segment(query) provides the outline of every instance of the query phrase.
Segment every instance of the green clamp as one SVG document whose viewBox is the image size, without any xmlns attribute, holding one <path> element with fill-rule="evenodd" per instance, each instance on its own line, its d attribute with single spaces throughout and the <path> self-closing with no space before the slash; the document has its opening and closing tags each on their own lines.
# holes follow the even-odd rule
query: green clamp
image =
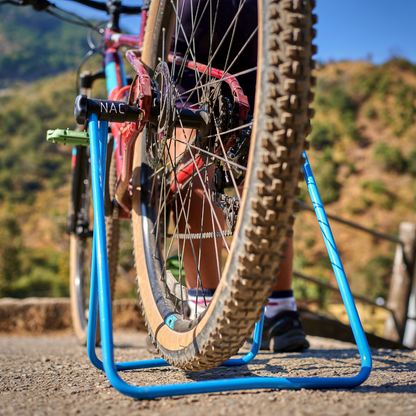
<svg viewBox="0 0 416 416">
<path fill-rule="evenodd" d="M 78 145 L 89 146 L 89 133 L 87 132 L 75 131 L 67 129 L 68 130 L 60 129 L 53 130 L 47 130 L 47 136 L 46 140 L 53 143 L 59 143 L 73 145 Z"/>
</svg>

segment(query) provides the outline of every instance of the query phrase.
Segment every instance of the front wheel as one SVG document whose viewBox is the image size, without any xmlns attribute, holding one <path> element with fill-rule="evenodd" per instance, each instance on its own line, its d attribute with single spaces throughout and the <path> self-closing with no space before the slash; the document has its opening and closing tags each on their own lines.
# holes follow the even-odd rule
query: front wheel
<svg viewBox="0 0 416 416">
<path fill-rule="evenodd" d="M 190 371 L 205 370 L 221 364 L 238 351 L 260 317 L 287 245 L 286 240 L 292 233 L 293 216 L 306 138 L 310 128 L 309 116 L 310 88 L 314 80 L 311 75 L 314 31 L 313 0 L 247 0 L 233 9 L 231 2 L 216 2 L 218 9 L 196 0 L 152 0 L 146 30 L 142 58 L 153 80 L 155 106 L 161 113 L 147 127 L 135 154 L 133 184 L 133 212 L 134 242 L 139 291 L 149 333 L 166 362 Z M 179 259 L 179 277 L 184 268 L 188 285 L 196 289 L 196 305 L 209 305 L 201 315 L 188 317 L 183 306 L 189 292 L 170 265 L 174 255 Z M 226 82 L 233 74 L 247 96 L 254 114 L 242 119 L 240 110 L 243 103 L 235 98 L 235 84 Z"/>
<path fill-rule="evenodd" d="M 78 201 L 74 204 L 76 221 L 74 229 L 70 236 L 70 293 L 72 322 L 74 331 L 77 338 L 82 345 L 86 345 L 88 324 L 91 267 L 92 255 L 93 229 L 92 194 L 89 167 L 89 156 L 86 148 L 82 148 L 77 156 L 77 160 L 74 169 L 78 169 L 78 175 L 77 192 L 79 196 Z M 119 220 L 108 215 L 105 219 L 106 227 L 107 245 L 109 268 L 111 297 L 113 299 L 118 260 L 120 224 Z M 109 176 L 109 189 L 113 191 L 116 181 L 115 159 L 112 158 Z M 100 343 L 100 330 L 97 324 L 96 344 Z M 113 197 L 110 190 L 110 197 Z"/>
</svg>

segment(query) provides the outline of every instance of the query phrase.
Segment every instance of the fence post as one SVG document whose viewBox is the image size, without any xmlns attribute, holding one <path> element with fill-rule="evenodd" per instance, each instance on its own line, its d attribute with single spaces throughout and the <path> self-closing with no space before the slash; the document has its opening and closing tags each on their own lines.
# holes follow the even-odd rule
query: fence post
<svg viewBox="0 0 416 416">
<path fill-rule="evenodd" d="M 403 244 L 398 244 L 396 250 L 391 281 L 387 303 L 387 307 L 393 311 L 394 317 L 390 316 L 386 319 L 385 332 L 385 338 L 395 341 L 402 342 L 405 330 L 408 313 L 409 299 L 412 283 L 415 263 L 416 241 L 416 225 L 409 222 L 401 222 L 399 228 L 399 237 Z"/>
<path fill-rule="evenodd" d="M 410 294 L 408 306 L 408 310 L 407 321 L 405 326 L 405 330 L 403 338 L 403 345 L 410 348 L 415 348 L 416 344 L 416 260 L 413 272 L 413 276 Z"/>
</svg>

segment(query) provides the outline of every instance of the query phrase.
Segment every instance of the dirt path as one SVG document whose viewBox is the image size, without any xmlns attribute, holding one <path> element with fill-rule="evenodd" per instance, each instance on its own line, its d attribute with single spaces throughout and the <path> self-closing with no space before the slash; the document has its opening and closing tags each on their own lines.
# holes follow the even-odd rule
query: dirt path
<svg viewBox="0 0 416 416">
<path fill-rule="evenodd" d="M 89 363 L 85 348 L 78 345 L 72 334 L 33 337 L 29 336 L 10 336 L 0 335 L 0 415 L 29 415 L 33 416 L 50 415 L 138 415 L 229 415 L 234 416 L 277 415 L 281 416 L 332 415 L 416 415 L 416 384 L 414 378 L 416 352 L 406 352 L 386 350 L 373 350 L 374 369 L 369 379 L 361 387 L 350 390 L 301 391 L 249 391 L 186 396 L 177 398 L 166 398 L 150 401 L 139 401 L 123 396 L 110 387 L 104 374 L 93 368 Z M 140 385 L 175 383 L 230 377 L 250 377 L 258 375 L 301 376 L 344 376 L 355 374 L 359 368 L 359 360 L 355 345 L 311 337 L 311 349 L 305 353 L 277 354 L 260 353 L 251 365 L 230 369 L 220 368 L 200 373 L 189 373 L 169 367 L 127 372 L 122 375 L 125 380 Z M 120 360 L 129 360 L 153 358 L 145 349 L 145 337 L 143 333 L 122 332 L 116 334 L 116 357 Z"/>
</svg>

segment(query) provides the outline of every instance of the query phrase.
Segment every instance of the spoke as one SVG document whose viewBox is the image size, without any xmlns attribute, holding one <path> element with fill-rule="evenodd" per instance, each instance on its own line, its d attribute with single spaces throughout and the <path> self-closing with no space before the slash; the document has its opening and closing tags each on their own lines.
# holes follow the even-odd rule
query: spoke
<svg viewBox="0 0 416 416">
<path fill-rule="evenodd" d="M 212 62 L 216 55 L 219 51 L 227 36 L 240 14 L 243 7 L 246 1 L 247 0 L 243 0 L 243 2 L 238 9 L 233 19 L 221 40 L 218 45 L 215 51 L 210 58 L 207 64 L 205 69 L 196 85 L 197 88 L 199 84 L 200 84 L 203 76 L 206 75 L 207 70 L 212 66 Z M 188 101 L 190 97 L 189 97 L 187 101 Z"/>
<path fill-rule="evenodd" d="M 194 157 L 191 151 L 189 153 L 193 161 L 194 165 L 196 168 L 201 184 L 204 189 L 204 192 L 209 196 L 208 201 L 212 211 L 214 210 L 211 199 L 211 194 L 207 189 L 205 186 L 200 173 Z M 215 213 L 214 212 L 216 222 L 219 230 L 221 230 L 221 226 L 217 217 Z M 223 240 L 226 247 L 228 251 L 230 251 L 228 245 L 228 244 L 224 236 L 223 235 Z M 182 127 L 183 132 L 185 132 L 185 130 L 182 124 L 180 117 L 179 116 L 179 120 Z M 185 143 L 189 148 L 192 147 L 188 144 L 190 143 Z"/>
<path fill-rule="evenodd" d="M 234 40 L 235 30 L 236 32 L 237 21 L 235 21 L 233 25 L 233 31 L 231 36 L 231 40 L 229 43 L 228 51 L 227 52 L 227 56 L 224 65 L 224 71 L 226 70 L 229 57 L 231 52 L 232 46 Z M 240 1 L 240 7 L 241 5 L 241 0 Z"/>
<path fill-rule="evenodd" d="M 197 176 L 197 172 L 194 172 L 185 182 L 181 183 L 181 189 L 183 189 L 188 186 L 189 183 Z M 215 163 L 213 162 L 212 162 L 207 165 L 199 169 L 202 171 L 206 170 Z M 168 206 L 170 202 L 171 204 L 172 197 L 166 201 L 166 203 Z M 192 161 L 191 162 L 192 164 Z"/>
<path fill-rule="evenodd" d="M 179 72 L 178 77 L 179 84 L 181 82 L 185 68 L 185 63 L 187 55 L 190 53 L 191 57 L 196 65 L 196 59 L 194 54 L 190 46 L 190 42 L 187 37 L 183 25 L 179 22 L 182 21 L 184 3 L 186 2 L 182 2 L 182 13 L 180 17 L 179 16 L 178 11 L 173 1 L 171 0 L 172 5 L 175 13 L 177 17 L 176 21 L 181 30 L 182 33 L 187 46 L 187 49 L 184 55 L 184 61 L 181 65 Z M 198 22 L 194 28 L 191 34 L 191 41 L 194 41 L 196 31 L 201 23 L 202 19 L 208 4 L 208 2 L 206 2 L 205 6 L 202 12 Z M 178 33 L 179 29 L 176 26 L 176 40 L 178 37 Z M 195 74 L 198 79 L 199 76 L 199 71 L 196 71 Z M 198 3 L 197 12 L 199 8 L 199 4 Z M 176 41 L 175 43 L 175 49 L 176 47 Z M 176 65 L 172 65 L 173 67 Z M 176 56 L 176 49 L 175 54 Z"/>
<path fill-rule="evenodd" d="M 217 0 L 217 4 L 215 12 L 214 22 L 212 24 L 212 10 L 210 6 L 210 23 L 211 21 L 210 30 L 210 47 L 208 57 L 208 63 L 207 67 L 211 68 L 212 66 L 211 61 L 212 63 L 211 55 L 212 57 L 213 40 L 214 38 L 213 33 L 215 29 L 217 20 L 219 5 L 219 0 Z M 211 71 L 210 69 L 208 79 L 211 80 Z M 210 5 L 211 7 L 212 3 L 210 0 Z M 208 98 L 206 95 L 205 99 L 207 100 Z"/>
<path fill-rule="evenodd" d="M 156 176 L 162 172 L 165 168 L 171 166 L 172 170 L 173 168 L 168 160 L 163 167 L 161 167 L 157 170 L 152 173 L 153 174 L 148 177 L 150 178 L 154 178 L 152 177 Z M 178 164 L 179 166 L 179 164 L 185 155 L 186 151 L 185 149 L 184 151 L 174 158 L 177 167 Z M 169 150 L 170 145 L 171 147 L 171 143 L 175 143 L 175 156 L 176 154 L 176 142 L 173 137 L 172 137 L 170 141 L 168 142 L 167 146 L 168 152 Z"/>
<path fill-rule="evenodd" d="M 257 71 L 257 66 L 246 70 L 244 70 L 234 74 L 229 74 L 220 79 L 216 79 L 210 82 L 203 85 L 196 86 L 193 88 L 188 90 L 181 94 L 178 98 L 181 96 L 198 89 L 205 88 L 209 86 L 212 86 L 219 83 L 232 78 L 236 78 L 239 76 L 247 74 L 252 72 Z"/>
<path fill-rule="evenodd" d="M 218 155 L 208 151 L 195 146 L 189 144 L 178 139 L 173 139 L 179 143 L 185 144 L 191 148 L 208 155 L 213 157 L 219 160 L 223 161 L 227 163 L 226 159 Z M 228 161 L 229 164 L 234 166 L 237 167 L 242 170 L 247 171 L 247 168 L 234 162 Z M 184 129 L 183 125 L 182 124 L 182 129 Z"/>
<path fill-rule="evenodd" d="M 221 266 L 220 261 L 218 257 L 218 252 L 217 239 L 215 231 L 215 227 L 213 215 L 213 211 L 211 209 L 211 218 L 212 228 L 214 232 L 214 243 L 216 259 L 217 266 L 218 280 L 219 282 L 221 278 Z M 207 182 L 207 187 L 209 190 L 209 185 Z"/>
<path fill-rule="evenodd" d="M 212 67 L 212 62 L 218 52 L 223 44 L 228 35 L 230 31 L 236 23 L 237 20 L 246 1 L 247 0 L 242 0 L 238 9 L 233 19 L 221 40 L 218 45 L 215 51 L 209 59 L 204 72 L 200 75 L 195 88 L 189 90 L 191 93 L 185 103 L 185 106 L 190 99 L 193 91 L 198 89 L 198 86 L 205 87 L 211 84 L 212 80 L 203 86 L 202 85 L 202 79 L 204 75 L 206 75 L 208 68 Z M 190 53 L 195 65 L 196 63 L 195 55 L 190 49 L 190 43 L 187 38 L 184 30 L 182 25 L 180 25 L 186 43 L 188 48 L 184 56 L 184 60 L 181 64 L 181 71 L 185 64 L 186 56 L 188 52 Z M 196 30 L 200 23 L 203 15 L 209 2 L 206 2 L 203 12 L 201 13 L 201 17 L 195 29 L 191 35 L 191 40 L 193 40 L 195 36 Z M 176 7 L 171 0 L 176 16 L 179 16 Z M 179 79 L 179 83 L 182 77 L 183 73 Z M 172 66 L 176 66 L 174 62 Z M 217 12 L 218 10 L 218 4 L 217 6 Z M 211 38 L 212 40 L 212 33 Z"/>
<path fill-rule="evenodd" d="M 186 222 L 185 228 L 189 235 L 191 235 L 191 233 L 189 229 L 189 210 L 191 198 L 193 196 L 190 196 L 188 204 L 188 215 L 184 212 L 185 223 Z M 195 264 L 197 264 L 197 262 L 194 248 L 193 244 L 192 239 L 190 239 L 190 243 L 192 250 L 193 255 Z M 184 206 L 184 204 L 181 193 L 179 192 L 174 193 L 179 196 L 181 202 L 182 210 Z M 201 288 L 203 287 L 199 269 L 197 267 L 197 279 L 199 279 L 201 283 Z M 177 184 L 178 182 L 176 175 L 176 171 L 174 169 L 175 180 Z M 176 214 L 177 212 L 177 199 L 176 201 Z M 170 154 L 168 154 L 170 158 L 171 158 Z M 173 164 L 173 162 L 171 159 L 171 163 Z M 178 245 L 179 243 L 179 238 L 178 240 Z M 185 241 L 183 246 L 185 246 Z M 191 186 L 192 188 L 192 183 Z"/>
<path fill-rule="evenodd" d="M 250 121 L 222 133 L 215 122 L 215 132 L 210 128 L 210 135 L 201 135 L 203 142 L 210 145 L 198 147 L 199 142 L 193 135 L 195 130 L 188 134 L 190 129 L 185 129 L 181 117 L 181 108 L 175 108 L 175 100 L 185 108 L 193 96 L 192 104 L 211 104 L 222 82 L 256 71 L 257 67 L 251 68 L 235 74 L 228 73 L 248 47 L 257 32 L 256 27 L 235 57 L 232 51 L 239 42 L 237 24 L 242 9 L 246 4 L 246 0 L 239 0 L 238 10 L 216 46 L 214 36 L 219 14 L 219 0 L 194 1 L 185 9 L 185 1 L 171 0 L 176 20 L 173 50 L 173 63 L 171 67 L 171 79 L 180 83 L 185 75 L 192 81 L 195 75 L 194 87 L 181 94 L 173 85 L 173 106 L 176 116 L 177 123 L 183 134 L 173 127 L 174 131 L 162 152 L 162 167 L 156 167 L 149 179 L 151 183 L 151 198 L 158 210 L 152 232 L 163 238 L 164 243 L 162 251 L 164 258 L 163 271 L 166 272 L 168 258 L 171 252 L 179 254 L 179 282 L 182 286 L 182 261 L 186 252 L 188 259 L 193 259 L 197 272 L 196 314 L 198 310 L 198 297 L 200 288 L 206 306 L 206 302 L 201 275 L 203 264 L 203 238 L 211 238 L 206 235 L 211 234 L 214 240 L 216 267 L 212 265 L 220 281 L 222 266 L 222 246 L 230 253 L 228 233 L 222 225 L 224 215 L 217 207 L 212 199 L 212 194 L 209 168 L 217 161 L 223 163 L 230 178 L 237 197 L 241 200 L 240 193 L 233 172 L 234 166 L 245 173 L 248 168 L 228 159 L 226 145 L 221 139 L 226 134 L 240 134 L 235 133 L 251 127 L 253 123 Z M 208 57 L 208 61 L 204 70 L 198 71 L 196 63 L 203 53 L 206 58 L 206 51 L 197 50 L 197 30 L 206 22 L 203 17 L 209 20 L 206 36 L 210 35 Z M 227 56 L 217 67 L 225 70 L 220 79 L 213 78 L 211 70 L 215 59 L 221 53 Z M 203 196 L 197 211 L 202 211 L 201 221 L 194 227 L 195 215 L 200 216 L 200 212 L 194 213 L 195 206 L 192 201 L 203 190 Z M 181 20 L 188 9 L 190 14 L 191 33 L 187 32 Z M 152 144 L 156 153 L 161 144 L 156 135 Z M 182 289 L 179 306 L 176 302 L 176 308 L 184 314 Z M 194 64 L 194 74 L 186 68 L 187 58 Z M 170 42 L 163 38 L 162 50 L 169 49 Z M 184 52 L 181 63 L 176 64 L 180 45 L 180 56 Z M 199 231 L 199 246 L 192 241 Z M 210 230 L 212 225 L 212 233 L 204 232 L 204 228 Z M 214 94 L 213 99 L 207 94 Z M 218 140 L 220 144 L 213 145 Z M 218 243 L 217 238 L 223 238 Z"/>
<path fill-rule="evenodd" d="M 224 157 L 228 166 L 228 173 L 230 174 L 235 190 L 240 201 L 241 201 L 241 199 L 239 191 L 233 174 L 231 169 L 230 162 L 227 158 L 225 148 L 223 143 L 221 139 L 218 135 L 218 140 L 221 146 Z M 218 127 L 216 123 L 216 127 L 217 133 L 218 133 Z"/>
<path fill-rule="evenodd" d="M 224 74 L 219 81 L 221 81 L 227 79 L 225 76 L 229 72 L 230 72 L 232 67 L 236 61 L 241 55 L 253 37 L 254 37 L 258 30 L 258 27 L 256 27 L 256 28 L 245 43 L 241 49 L 238 53 L 234 58 L 230 65 L 229 64 L 228 68 L 224 69 Z M 257 71 L 257 66 L 256 69 Z M 236 76 L 238 75 L 233 75 Z"/>
<path fill-rule="evenodd" d="M 246 124 L 245 124 L 229 130 L 222 132 L 221 133 L 217 131 L 216 133 L 205 137 L 206 139 L 221 136 L 227 134 L 244 129 L 245 128 L 250 127 L 254 124 L 251 122 Z"/>
<path fill-rule="evenodd" d="M 197 27 L 195 28 L 194 16 L 193 9 L 193 3 L 191 0 L 190 4 L 191 8 L 191 13 L 192 27 L 194 28 L 193 32 L 196 33 Z M 195 36 L 192 36 L 192 39 L 191 39 L 193 46 L 194 53 L 196 52 L 195 41 Z M 194 73 L 196 83 L 198 80 L 199 74 L 199 70 L 198 72 L 195 68 Z M 197 16 L 200 4 L 200 2 L 199 0 L 195 16 Z M 199 91 L 197 93 L 198 97 L 198 101 L 200 100 Z M 196 61 L 196 54 L 195 56 L 195 63 Z"/>
<path fill-rule="evenodd" d="M 182 206 L 179 216 L 180 217 L 177 216 L 178 219 L 176 224 L 172 235 L 168 235 L 168 237 L 173 237 L 177 234 L 179 234 L 179 224 L 178 226 L 179 221 L 182 217 L 184 210 Z M 185 202 L 187 202 L 188 201 L 190 188 L 188 188 L 187 193 L 185 196 L 184 201 Z M 168 252 L 169 254 L 173 245 L 174 239 L 174 238 L 172 238 L 169 247 Z M 177 237 L 178 242 L 179 244 L 179 240 Z M 177 215 L 177 209 L 175 212 L 176 212 Z"/>
<path fill-rule="evenodd" d="M 202 198 L 203 200 L 202 210 L 201 219 L 201 229 L 200 233 L 201 233 L 199 248 L 198 259 L 198 269 L 200 269 L 201 260 L 202 256 L 202 236 L 204 224 L 205 202 L 206 197 L 204 193 Z M 196 309 L 195 317 L 197 317 L 198 301 L 198 286 L 197 284 L 196 301 Z M 205 179 L 209 178 L 208 177 L 208 171 L 206 168 L 205 173 Z M 206 301 L 204 296 L 204 300 L 205 306 L 207 306 Z M 203 290 L 202 286 L 201 289 Z"/>
</svg>

